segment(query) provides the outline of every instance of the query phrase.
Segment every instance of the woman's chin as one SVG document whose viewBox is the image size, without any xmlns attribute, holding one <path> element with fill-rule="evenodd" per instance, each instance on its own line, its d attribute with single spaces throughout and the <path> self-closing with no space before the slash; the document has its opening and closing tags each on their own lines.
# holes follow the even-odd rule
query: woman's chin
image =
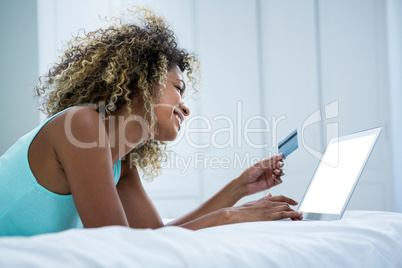
<svg viewBox="0 0 402 268">
<path fill-rule="evenodd" d="M 176 139 L 178 136 L 178 131 L 176 131 L 173 133 L 172 134 L 168 141 L 172 141 L 176 140 Z"/>
<path fill-rule="evenodd" d="M 178 131 L 179 133 L 178 129 L 174 129 L 176 130 L 170 131 L 170 132 L 163 135 L 157 135 L 155 138 L 155 140 L 162 141 L 166 142 L 173 141 L 178 137 Z"/>
</svg>

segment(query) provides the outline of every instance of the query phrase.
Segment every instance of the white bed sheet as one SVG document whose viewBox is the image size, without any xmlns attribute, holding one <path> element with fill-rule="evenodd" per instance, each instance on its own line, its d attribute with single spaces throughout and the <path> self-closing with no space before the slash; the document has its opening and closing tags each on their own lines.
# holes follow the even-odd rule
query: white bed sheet
<svg viewBox="0 0 402 268">
<path fill-rule="evenodd" d="M 31 237 L 0 237 L 0 267 L 145 267 L 255 267 L 402 267 L 402 214 L 387 212 L 348 211 L 342 220 L 326 222 L 321 221 L 297 222 L 288 221 L 243 223 L 209 228 L 197 231 L 191 231 L 177 227 L 168 227 L 155 230 L 146 229 L 138 230 L 114 226 L 95 229 L 76 229 L 53 234 L 40 235 Z"/>
</svg>

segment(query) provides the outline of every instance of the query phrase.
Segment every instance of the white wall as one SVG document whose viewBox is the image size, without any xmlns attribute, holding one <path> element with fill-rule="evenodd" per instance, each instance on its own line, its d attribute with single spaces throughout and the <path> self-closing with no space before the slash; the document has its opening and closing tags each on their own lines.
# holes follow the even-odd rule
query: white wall
<svg viewBox="0 0 402 268">
<path fill-rule="evenodd" d="M 38 80 L 38 73 L 37 69 L 38 61 L 38 56 L 37 52 L 38 48 L 37 24 L 36 1 L 28 0 L 22 0 L 18 1 L 10 0 L 0 0 L 0 34 L 1 38 L 0 49 L 0 109 L 1 113 L 0 120 L 1 129 L 0 134 L 0 155 L 6 152 L 9 147 L 16 142 L 18 138 L 28 132 L 37 125 L 38 117 L 36 110 L 36 105 L 33 99 L 34 94 L 33 89 Z"/>
<path fill-rule="evenodd" d="M 390 9 L 386 1 L 365 0 L 315 1 L 235 0 L 189 0 L 116 1 L 108 0 L 64 1 L 38 0 L 38 9 L 40 74 L 48 68 L 48 62 L 56 60 L 61 41 L 68 38 L 80 28 L 90 30 L 103 25 L 98 19 L 98 15 L 110 15 L 136 4 L 146 4 L 161 11 L 171 22 L 179 38 L 179 43 L 199 56 L 204 71 L 203 90 L 197 101 L 187 99 L 191 108 L 192 116 L 187 122 L 187 127 L 179 143 L 173 147 L 179 157 L 191 162 L 186 173 L 180 163 L 172 162 L 162 175 L 152 183 L 143 182 L 163 217 L 175 217 L 187 211 L 207 198 L 226 183 L 240 174 L 243 169 L 237 161 L 255 157 L 260 158 L 276 151 L 275 141 L 283 137 L 295 128 L 302 129 L 303 122 L 316 111 L 322 110 L 323 121 L 308 126 L 305 130 L 305 144 L 318 151 L 322 150 L 328 136 L 327 129 L 328 123 L 338 126 L 340 135 L 383 124 L 384 129 L 362 176 L 349 208 L 354 209 L 395 210 L 395 185 L 400 185 L 392 179 L 398 156 L 397 143 L 392 144 L 391 135 L 398 135 L 401 124 L 400 116 L 391 118 L 390 106 L 397 110 L 402 101 L 390 96 L 400 96 L 399 84 L 389 87 L 397 76 L 391 75 L 398 62 L 389 61 L 388 49 L 391 38 L 400 38 L 400 30 L 393 28 L 393 34 L 387 40 L 387 30 L 396 19 L 390 21 Z M 282 185 L 271 190 L 272 194 L 285 194 L 300 200 L 317 164 L 318 160 L 302 146 L 287 161 L 287 174 Z M 336 118 L 325 120 L 324 106 L 335 102 Z M 189 128 L 207 128 L 207 124 L 200 116 L 204 116 L 211 123 L 211 130 L 196 134 L 188 132 Z M 249 122 L 249 127 L 267 130 L 244 135 L 244 130 Z M 230 163 L 220 165 L 212 161 L 226 160 Z M 245 200 L 258 198 L 266 193 L 262 193 Z M 264 148 L 254 148 L 265 143 L 270 144 Z M 232 136 L 228 130 L 231 126 L 234 131 Z M 400 53 L 396 45 L 393 53 Z M 401 5 L 395 0 L 392 5 Z"/>
<path fill-rule="evenodd" d="M 339 99 L 339 129 L 340 135 L 380 125 L 384 126 L 382 132 L 362 175 L 352 199 L 349 208 L 360 209 L 394 210 L 394 182 L 392 178 L 392 163 L 387 158 L 391 149 L 391 127 L 389 103 L 388 67 L 386 11 L 386 1 L 363 0 L 343 1 L 318 1 L 318 8 L 320 31 L 322 90 L 324 104 Z"/>
<path fill-rule="evenodd" d="M 391 115 L 392 137 L 393 141 L 392 156 L 394 166 L 395 190 L 395 195 L 396 211 L 402 212 L 402 167 L 401 163 L 402 159 L 402 143 L 401 139 L 402 135 L 402 75 L 402 1 L 396 0 L 387 0 L 388 45 L 389 53 L 388 57 L 389 63 L 389 81 L 390 93 Z"/>
</svg>

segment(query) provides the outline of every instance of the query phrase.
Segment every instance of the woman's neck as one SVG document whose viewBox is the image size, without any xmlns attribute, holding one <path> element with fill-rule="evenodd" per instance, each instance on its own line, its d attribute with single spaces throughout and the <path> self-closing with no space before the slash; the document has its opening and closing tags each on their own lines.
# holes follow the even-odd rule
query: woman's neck
<svg viewBox="0 0 402 268">
<path fill-rule="evenodd" d="M 108 119 L 104 121 L 107 134 L 110 145 L 113 162 L 114 164 L 120 159 L 126 155 L 133 149 L 141 143 L 148 139 L 148 130 L 146 122 L 144 118 L 136 113 L 130 115 L 125 111 L 120 110 L 111 113 L 111 115 Z"/>
</svg>

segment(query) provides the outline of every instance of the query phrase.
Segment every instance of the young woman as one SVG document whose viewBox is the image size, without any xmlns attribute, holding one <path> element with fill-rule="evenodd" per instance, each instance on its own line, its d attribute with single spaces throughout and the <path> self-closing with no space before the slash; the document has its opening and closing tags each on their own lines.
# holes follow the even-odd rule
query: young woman
<svg viewBox="0 0 402 268">
<path fill-rule="evenodd" d="M 41 125 L 18 140 L 0 159 L 0 235 L 30 235 L 60 231 L 82 225 L 86 228 L 114 225 L 128 226 L 134 228 L 159 228 L 164 226 L 158 213 L 143 188 L 137 169 L 141 168 L 146 176 L 156 176 L 164 156 L 164 142 L 176 139 L 182 121 L 191 112 L 182 99 L 186 88 L 184 72 L 193 85 L 196 81 L 198 69 L 198 60 L 177 46 L 173 32 L 162 18 L 157 17 L 147 10 L 138 10 L 133 12 L 141 18 L 138 24 L 119 24 L 92 32 L 71 41 L 60 62 L 53 67 L 36 88 L 36 93 L 43 102 L 43 110 L 51 117 Z M 289 205 L 296 205 L 295 200 L 282 196 L 270 196 L 236 207 L 232 206 L 241 198 L 270 188 L 282 182 L 282 155 L 265 159 L 244 171 L 239 177 L 234 179 L 215 195 L 195 210 L 168 224 L 180 226 L 194 230 L 207 227 L 238 222 L 276 220 L 285 218 L 302 219 L 301 213 L 292 210 Z"/>
</svg>

